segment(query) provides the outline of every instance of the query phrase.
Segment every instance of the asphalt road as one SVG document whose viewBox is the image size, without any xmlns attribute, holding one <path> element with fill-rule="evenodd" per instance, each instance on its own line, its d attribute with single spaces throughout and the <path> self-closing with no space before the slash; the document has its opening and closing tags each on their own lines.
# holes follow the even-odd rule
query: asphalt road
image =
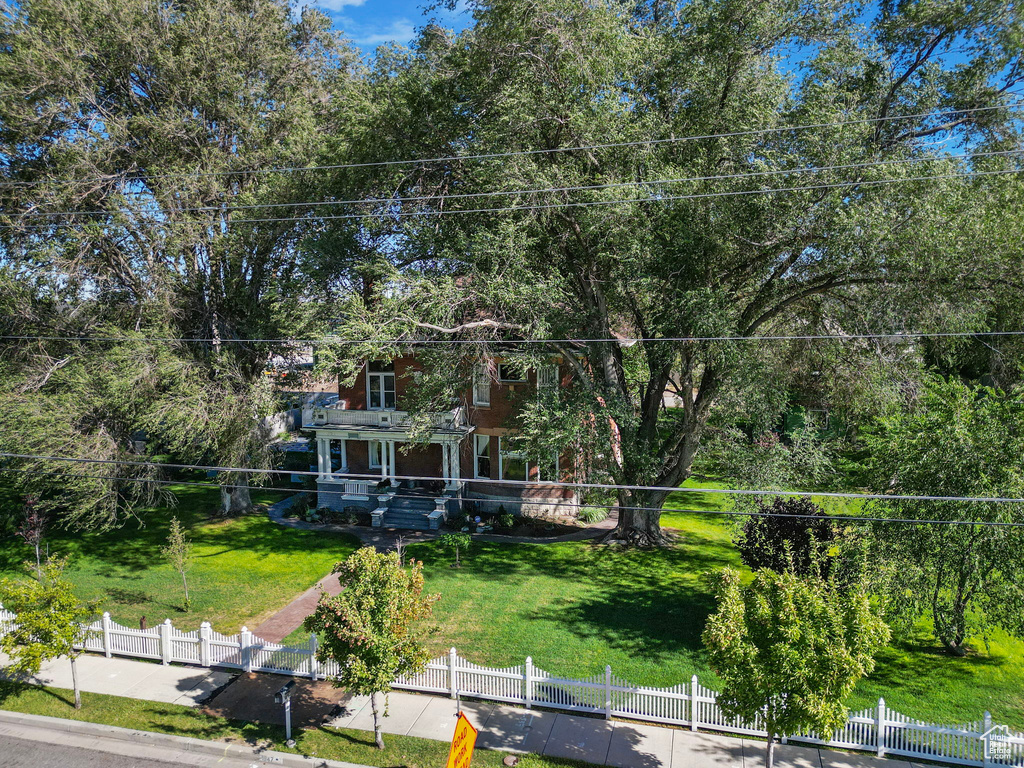
<svg viewBox="0 0 1024 768">
<path fill-rule="evenodd" d="M 5 768 L 179 768 L 185 766 L 192 768 L 198 764 L 195 759 L 188 762 L 165 761 L 157 758 L 128 756 L 76 746 L 46 743 L 0 735 L 0 764 Z M 239 768 L 252 764 L 235 760 L 223 760 L 219 764 L 225 768 Z"/>
</svg>

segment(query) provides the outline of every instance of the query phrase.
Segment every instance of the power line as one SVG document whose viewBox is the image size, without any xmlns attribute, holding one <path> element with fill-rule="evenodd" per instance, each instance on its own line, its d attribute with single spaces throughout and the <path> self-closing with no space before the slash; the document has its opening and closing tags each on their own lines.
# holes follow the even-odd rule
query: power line
<svg viewBox="0 0 1024 768">
<path fill-rule="evenodd" d="M 903 115 L 894 115 L 843 121 L 837 121 L 699 135 L 564 147 L 467 155 L 453 155 L 428 158 L 307 166 L 290 166 L 260 169 L 154 174 L 144 175 L 144 179 L 204 178 L 209 177 L 301 172 L 319 170 L 337 170 L 446 162 L 485 160 L 637 146 L 652 146 L 702 140 L 773 134 L 801 130 L 871 124 L 882 122 L 973 114 L 983 112 L 1024 107 L 1024 104 L 1005 104 L 964 109 L 950 109 Z M 117 178 L 118 173 L 104 176 L 62 180 L 58 183 L 80 183 L 109 181 Z M 54 182 L 48 180 L 10 181 L 0 184 L 0 188 L 15 186 L 36 186 Z M 135 173 L 142 175 L 140 169 L 136 169 Z"/>
<path fill-rule="evenodd" d="M 313 493 L 310 489 L 274 486 L 252 486 L 245 484 L 218 483 L 211 481 L 163 480 L 165 479 L 38 471 L 0 467 L 0 472 L 12 472 L 31 475 L 52 476 L 71 479 L 78 478 L 170 485 L 200 486 L 210 488 L 223 488 L 302 493 Z M 778 517 L 790 519 L 807 519 L 822 520 L 822 515 L 773 513 L 769 512 L 679 509 L 600 503 L 583 503 L 553 501 L 544 503 L 549 506 L 577 509 L 594 507 L 619 511 L 683 512 L 689 514 L 732 517 Z M 846 522 L 872 522 L 922 525 L 926 524 L 937 525 L 978 526 L 1007 528 L 1024 527 L 1024 523 L 997 521 L 977 521 L 958 519 L 944 519 L 892 518 L 840 514 L 830 516 L 831 520 Z M 518 497 L 488 497 L 488 501 L 498 501 L 521 504 L 535 503 L 531 500 Z M 318 490 L 316 494 L 345 495 L 345 490 Z M 276 470 L 273 474 L 298 474 Z M 687 492 L 697 489 L 681 488 L 677 491 Z"/>
<path fill-rule="evenodd" d="M 602 184 L 464 193 L 437 195 L 399 196 L 342 200 L 326 200 L 266 203 L 242 205 L 217 205 L 174 208 L 173 213 L 198 212 L 223 212 L 260 209 L 377 204 L 391 204 L 438 200 L 470 199 L 503 196 L 601 190 L 626 187 L 636 187 L 694 182 L 716 181 L 787 174 L 818 173 L 827 171 L 861 169 L 903 164 L 1017 155 L 1024 149 L 905 158 L 828 166 L 807 166 L 788 169 L 784 168 L 731 174 L 606 183 Z M 133 213 L 125 210 L 79 210 L 75 211 L 29 211 L 9 214 L 22 219 L 72 216 L 110 216 Z M 150 211 L 156 215 L 162 211 Z"/>
<path fill-rule="evenodd" d="M 898 183 L 1002 175 L 1023 172 L 1024 168 L 987 171 L 971 171 L 946 174 L 859 181 L 836 182 L 825 184 L 698 193 L 679 195 L 662 195 L 644 198 L 631 198 L 608 200 L 586 201 L 480 208 L 419 211 L 401 211 L 384 214 L 378 213 L 335 214 L 316 216 L 301 216 L 237 219 L 226 222 L 234 225 L 243 224 L 302 222 L 314 224 L 326 221 L 377 218 L 383 219 L 485 213 L 524 212 L 560 208 L 577 208 L 626 204 L 666 202 L 684 200 L 744 196 L 776 193 L 879 186 Z M 7 229 L 51 229 L 59 224 L 33 225 L 3 224 Z M 167 228 L 167 222 L 156 222 L 160 227 Z M 91 222 L 78 222 L 78 227 Z M 218 222 L 211 222 L 208 226 L 217 226 Z M 98 221 L 97 226 L 109 226 Z"/>
<path fill-rule="evenodd" d="M 867 494 L 843 492 L 822 492 L 778 490 L 682 488 L 671 486 L 656 486 L 548 481 L 540 483 L 553 488 L 643 491 L 677 493 L 681 492 L 714 493 L 726 495 L 767 496 L 790 496 L 892 501 L 928 501 L 994 503 L 1024 503 L 1024 498 L 1010 497 L 975 497 L 895 494 Z M 90 459 L 0 452 L 0 458 L 28 460 L 173 469 L 198 470 L 245 474 L 292 474 L 302 476 L 319 477 L 319 472 L 228 467 L 194 464 L 172 464 L 114 459 Z M 387 479 L 378 474 L 346 473 L 346 477 L 352 479 L 384 480 L 435 481 L 442 479 L 434 476 L 404 475 L 390 475 Z M 537 482 L 500 479 L 470 478 L 459 478 L 459 482 L 519 487 L 536 486 Z"/>
<path fill-rule="evenodd" d="M 840 341 L 880 339 L 959 338 L 988 337 L 1011 337 L 1024 336 L 1024 330 L 1007 330 L 1003 331 L 905 332 L 892 332 L 849 334 L 787 335 L 653 337 L 559 338 L 537 339 L 399 339 L 287 338 L 196 338 L 111 336 L 0 335 L 0 340 L 15 341 L 49 341 L 127 343 L 205 343 L 325 345 L 385 344 L 406 345 L 470 345 L 492 343 L 501 345 L 524 344 L 579 344 L 602 343 L 636 344 L 707 342 L 819 341 L 834 340 Z"/>
</svg>

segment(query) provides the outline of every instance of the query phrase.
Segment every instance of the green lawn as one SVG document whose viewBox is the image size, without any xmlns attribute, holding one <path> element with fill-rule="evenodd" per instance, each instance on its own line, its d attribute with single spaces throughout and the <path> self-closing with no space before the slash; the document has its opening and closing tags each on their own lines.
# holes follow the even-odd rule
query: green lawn
<svg viewBox="0 0 1024 768">
<path fill-rule="evenodd" d="M 731 520 L 674 511 L 665 523 L 677 529 L 678 540 L 674 548 L 642 551 L 616 549 L 587 543 L 533 544 L 516 545 L 475 542 L 461 569 L 451 569 L 449 555 L 432 543 L 409 546 L 409 555 L 424 561 L 427 589 L 443 595 L 434 612 L 440 630 L 430 640 L 436 654 L 454 645 L 469 661 L 495 666 L 517 665 L 529 654 L 535 664 L 552 673 L 578 677 L 601 673 L 607 663 L 617 675 L 637 684 L 665 686 L 688 680 L 696 672 L 704 684 L 715 687 L 719 681 L 709 670 L 699 637 L 714 602 L 700 580 L 701 573 L 727 565 L 742 567 L 730 536 Z M 999 722 L 1024 727 L 1024 643 L 998 634 L 992 638 L 990 655 L 978 640 L 979 652 L 961 660 L 950 657 L 936 647 L 924 626 L 917 636 L 880 652 L 875 673 L 859 685 L 850 703 L 855 709 L 875 704 L 882 695 L 890 705 L 913 717 L 951 723 L 978 719 L 987 708 Z"/>
<path fill-rule="evenodd" d="M 309 755 L 321 758 L 389 768 L 435 768 L 445 763 L 449 749 L 449 743 L 412 737 L 385 735 L 385 750 L 376 750 L 372 732 L 344 729 L 315 728 L 295 732 L 296 746 L 293 750 L 284 746 L 284 730 L 282 726 L 264 725 L 213 717 L 189 707 L 88 693 L 82 693 L 83 709 L 76 711 L 72 705 L 72 693 L 66 690 L 30 687 L 0 688 L 0 709 L 90 722 L 208 740 L 221 740 L 263 745 L 270 749 Z M 525 754 L 518 764 L 523 768 L 586 768 L 589 764 Z M 504 753 L 477 749 L 472 757 L 475 768 L 500 768 Z"/>
<path fill-rule="evenodd" d="M 129 521 L 124 527 L 103 533 L 74 533 L 53 529 L 46 538 L 51 552 L 72 557 L 68 575 L 82 598 L 99 601 L 99 610 L 108 610 L 116 621 L 135 627 L 143 615 L 151 626 L 168 618 L 185 631 L 195 628 L 203 620 L 209 620 L 218 631 L 231 635 L 245 623 L 251 628 L 330 572 L 334 563 L 348 556 L 359 544 L 355 538 L 345 535 L 293 530 L 275 524 L 262 514 L 225 520 L 215 518 L 219 491 L 214 488 L 181 485 L 171 487 L 178 500 L 177 506 L 146 511 L 140 521 Z M 194 545 L 194 564 L 188 576 L 193 606 L 188 614 L 181 610 L 182 588 L 180 579 L 158 552 L 166 540 L 170 516 L 174 515 L 186 526 Z M 0 543 L 0 576 L 19 572 L 22 563 L 33 557 L 31 548 L 18 537 L 10 537 Z M 254 502 L 271 503 L 282 497 L 280 493 L 253 491 Z"/>
</svg>

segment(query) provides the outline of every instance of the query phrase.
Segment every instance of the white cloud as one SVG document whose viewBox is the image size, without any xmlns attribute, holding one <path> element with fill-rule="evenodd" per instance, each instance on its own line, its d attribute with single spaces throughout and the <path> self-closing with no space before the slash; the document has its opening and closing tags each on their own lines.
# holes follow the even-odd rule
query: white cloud
<svg viewBox="0 0 1024 768">
<path fill-rule="evenodd" d="M 408 43 L 415 37 L 415 24 L 407 18 L 402 18 L 391 20 L 381 25 L 359 23 L 347 17 L 341 16 L 335 16 L 335 24 L 338 29 L 355 44 L 364 47 L 375 47 L 388 42 Z"/>
<path fill-rule="evenodd" d="M 309 4 L 320 8 L 325 11 L 332 12 L 336 12 L 341 10 L 346 7 L 355 7 L 362 6 L 367 0 L 315 0 Z"/>
</svg>

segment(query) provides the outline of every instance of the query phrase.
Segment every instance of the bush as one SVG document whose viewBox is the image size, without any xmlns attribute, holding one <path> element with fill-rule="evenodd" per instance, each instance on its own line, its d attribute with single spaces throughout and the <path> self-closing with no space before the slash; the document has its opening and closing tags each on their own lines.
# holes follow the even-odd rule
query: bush
<svg viewBox="0 0 1024 768">
<path fill-rule="evenodd" d="M 579 520 L 589 525 L 603 521 L 608 517 L 608 509 L 601 507 L 584 507 L 579 510 L 578 515 Z"/>
<path fill-rule="evenodd" d="M 836 535 L 832 518 L 808 498 L 785 498 L 777 497 L 768 502 L 758 502 L 757 512 L 744 523 L 735 539 L 742 561 L 753 570 L 766 568 L 779 573 L 792 572 L 801 576 L 810 574 L 818 568 L 827 569 L 827 553 Z"/>
<path fill-rule="evenodd" d="M 509 513 L 498 514 L 497 521 L 499 527 L 505 529 L 512 529 L 515 525 L 515 516 Z"/>
</svg>

